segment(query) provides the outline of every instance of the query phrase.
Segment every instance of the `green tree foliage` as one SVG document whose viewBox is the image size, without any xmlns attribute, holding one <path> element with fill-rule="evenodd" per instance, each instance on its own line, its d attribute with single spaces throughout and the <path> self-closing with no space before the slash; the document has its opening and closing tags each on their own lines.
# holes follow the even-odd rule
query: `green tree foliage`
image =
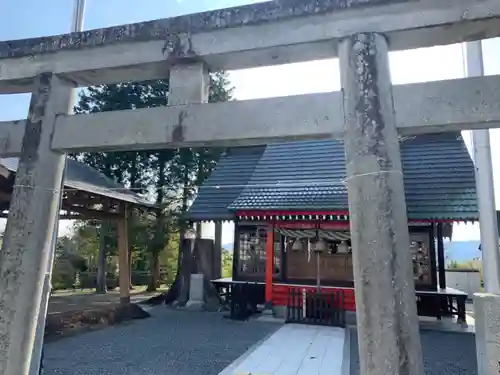
<svg viewBox="0 0 500 375">
<path fill-rule="evenodd" d="M 88 263 L 86 258 L 78 252 L 78 247 L 72 236 L 64 236 L 59 238 L 56 244 L 54 266 L 52 280 L 52 282 L 54 289 L 66 289 L 71 288 L 75 285 L 76 275 L 79 272 L 86 272 L 88 269 Z"/>
<path fill-rule="evenodd" d="M 134 211 L 129 220 L 129 234 L 130 258 L 135 268 L 148 267 L 152 275 L 149 287 L 153 291 L 159 283 L 160 260 L 170 262 L 166 267 L 170 273 L 169 279 L 173 280 L 177 271 L 179 239 L 184 229 L 183 221 L 178 219 L 185 213 L 189 203 L 196 194 L 197 188 L 207 177 L 219 159 L 222 149 L 206 148 L 185 148 L 164 150 L 142 151 L 83 153 L 70 156 L 98 170 L 107 176 L 139 193 L 154 199 L 162 209 L 157 213 L 155 218 Z M 156 107 L 168 105 L 169 80 L 94 86 L 83 91 L 75 108 L 76 113 L 88 113 Z M 233 92 L 226 73 L 212 73 L 209 97 L 210 102 L 230 100 Z M 99 230 L 80 223 L 79 237 L 88 236 L 88 241 L 81 238 L 80 246 L 83 252 L 90 252 L 89 247 L 94 247 L 92 262 L 98 263 Z M 115 246 L 112 245 L 100 254 L 107 257 Z"/>
<path fill-rule="evenodd" d="M 222 276 L 223 278 L 232 277 L 232 270 L 233 256 L 232 252 L 226 251 L 228 250 L 223 249 L 222 258 Z"/>
</svg>

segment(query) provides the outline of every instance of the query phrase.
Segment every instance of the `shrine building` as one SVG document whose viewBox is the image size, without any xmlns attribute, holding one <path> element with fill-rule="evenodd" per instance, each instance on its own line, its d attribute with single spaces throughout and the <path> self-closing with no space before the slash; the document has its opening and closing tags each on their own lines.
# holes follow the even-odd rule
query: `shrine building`
<svg viewBox="0 0 500 375">
<path fill-rule="evenodd" d="M 342 291 L 344 308 L 355 312 L 353 261 L 350 235 L 344 149 L 342 141 L 325 140 L 270 144 L 266 146 L 228 149 L 203 185 L 187 216 L 191 222 L 221 221 L 234 221 L 235 227 L 232 277 L 214 280 L 215 285 L 234 286 L 241 283 L 251 286 L 258 295 L 257 302 L 264 302 L 277 313 L 286 314 L 286 308 L 291 309 L 290 294 L 294 289 L 301 291 L 321 289 L 324 293 Z M 478 220 L 474 166 L 460 132 L 406 137 L 400 139 L 401 152 L 410 239 L 410 248 L 400 251 L 411 251 L 418 309 L 419 315 L 436 316 L 456 315 L 459 322 L 465 322 L 465 293 L 446 286 L 444 239 L 451 236 L 453 223 L 474 222 Z"/>
</svg>

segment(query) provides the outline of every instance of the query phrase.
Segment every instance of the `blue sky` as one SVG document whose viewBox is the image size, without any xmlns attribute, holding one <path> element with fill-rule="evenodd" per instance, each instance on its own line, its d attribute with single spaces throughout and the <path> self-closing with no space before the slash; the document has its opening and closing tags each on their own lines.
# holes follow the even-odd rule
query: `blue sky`
<svg viewBox="0 0 500 375">
<path fill-rule="evenodd" d="M 84 29 L 90 29 L 168 17 L 208 10 L 216 9 L 246 4 L 259 1 L 242 0 L 114 0 L 86 0 L 86 7 Z M 66 33 L 70 30 L 74 4 L 74 0 L 5 0 L 1 2 L 0 21 L 0 40 L 18 39 Z M 25 116 L 29 99 L 29 95 L 0 96 L 0 120 L 6 120 L 17 119 Z"/>
<path fill-rule="evenodd" d="M 315 92 L 326 92 L 340 89 L 340 78 L 337 59 L 313 62 L 231 72 L 231 80 L 236 89 L 236 97 L 241 100 L 262 97 L 282 96 Z M 262 0 L 87 0 L 84 28 L 89 29 L 167 17 L 258 2 Z M 65 33 L 70 29 L 74 0 L 4 0 L 1 5 L 0 20 L 0 40 L 6 40 Z M 461 45 L 454 45 L 391 53 L 391 71 L 394 84 L 400 84 L 458 78 L 463 77 L 464 71 Z M 12 120 L 26 117 L 29 99 L 29 95 L 0 95 L 0 120 Z M 485 70 L 486 75 L 500 74 L 500 38 L 483 42 Z M 493 162 L 495 175 L 497 209 L 500 205 L 500 130 L 495 130 L 491 132 Z M 479 239 L 478 225 L 461 226 L 455 232 L 454 240 Z M 232 242 L 232 228 L 225 226 L 223 242 Z M 67 230 L 67 226 L 62 225 L 61 230 Z M 207 227 L 207 232 L 211 233 L 211 228 Z"/>
</svg>

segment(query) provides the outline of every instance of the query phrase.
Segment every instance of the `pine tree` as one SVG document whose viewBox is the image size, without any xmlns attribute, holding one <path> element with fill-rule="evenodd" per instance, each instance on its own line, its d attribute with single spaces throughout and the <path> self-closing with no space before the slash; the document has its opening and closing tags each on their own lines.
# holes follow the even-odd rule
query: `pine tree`
<svg viewBox="0 0 500 375">
<path fill-rule="evenodd" d="M 151 221 L 132 215 L 129 222 L 129 260 L 131 260 L 133 250 L 147 251 L 152 276 L 148 288 L 155 291 L 159 281 L 159 256 L 169 241 L 180 241 L 187 226 L 182 218 L 196 192 L 197 188 L 209 174 L 219 159 L 222 149 L 208 148 L 166 149 L 165 150 L 85 153 L 71 156 L 100 171 L 107 176 L 139 193 L 153 195 L 158 206 L 163 208 L 157 212 L 156 219 Z M 168 80 L 159 80 L 154 82 L 124 83 L 89 87 L 81 93 L 78 104 L 75 108 L 75 113 L 87 113 L 156 107 L 168 105 Z M 233 92 L 226 73 L 221 72 L 211 74 L 209 102 L 213 102 L 230 100 Z M 98 288 L 101 292 L 105 291 L 105 280 L 106 248 L 105 241 L 101 241 L 99 256 L 101 267 Z M 143 236 L 137 234 L 137 230 L 144 231 L 146 225 L 148 232 L 148 245 L 144 246 Z M 176 292 L 175 299 L 180 293 L 177 274 L 172 290 Z M 113 226 L 108 222 L 101 222 L 103 230 Z M 183 256 L 179 248 L 178 262 L 180 266 Z"/>
</svg>

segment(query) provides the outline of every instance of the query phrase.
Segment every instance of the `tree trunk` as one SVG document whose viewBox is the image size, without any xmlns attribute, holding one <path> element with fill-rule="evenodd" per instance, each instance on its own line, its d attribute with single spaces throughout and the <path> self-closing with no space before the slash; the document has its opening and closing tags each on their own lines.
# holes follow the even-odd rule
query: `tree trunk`
<svg viewBox="0 0 500 375">
<path fill-rule="evenodd" d="M 178 306 L 184 306 L 189 299 L 190 274 L 199 272 L 208 275 L 212 273 L 202 272 L 206 267 L 202 257 L 195 245 L 197 243 L 193 240 L 186 240 L 185 235 L 188 228 L 187 222 L 180 220 L 180 242 L 177 271 L 175 279 L 169 290 L 164 296 L 164 301 L 167 305 L 175 302 Z M 187 211 L 190 194 L 191 181 L 190 180 L 189 168 L 185 166 L 183 178 L 182 215 Z M 205 295 L 208 300 L 218 298 L 217 292 L 209 280 L 205 280 Z M 203 167 L 199 164 L 196 181 L 203 181 Z M 205 159 L 198 158 L 198 163 Z"/>
<path fill-rule="evenodd" d="M 132 281 L 132 274 L 133 270 L 132 259 L 134 245 L 133 240 L 134 240 L 131 235 L 133 232 L 132 228 L 134 227 L 134 223 L 135 217 L 133 211 L 129 211 L 128 223 L 128 227 L 129 229 L 127 234 L 128 238 L 128 250 L 127 255 L 128 259 L 129 275 L 129 290 L 133 290 L 134 289 Z"/>
<path fill-rule="evenodd" d="M 101 220 L 101 226 L 99 236 L 100 245 L 98 257 L 98 268 L 96 284 L 96 293 L 100 293 L 102 294 L 107 293 L 107 250 L 106 245 L 107 243 L 106 238 L 109 232 L 110 227 L 110 223 L 106 220 Z M 106 159 L 104 164 L 103 171 L 106 176 L 112 176 L 112 168 L 109 159 Z"/>
<path fill-rule="evenodd" d="M 191 270 L 191 266 L 192 246 L 189 246 L 189 242 L 185 239 L 186 231 L 189 227 L 185 221 L 181 220 L 180 229 L 180 238 L 179 245 L 180 243 L 178 262 L 178 266 L 176 278 L 176 289 L 177 295 L 175 301 L 181 306 L 185 305 L 189 299 L 189 285 Z M 183 215 L 187 212 L 188 206 L 189 193 L 188 189 L 189 185 L 189 170 L 186 165 L 183 178 L 182 214 Z"/>
<path fill-rule="evenodd" d="M 150 247 L 150 269 L 151 275 L 148 286 L 148 291 L 152 292 L 156 291 L 159 285 L 159 267 L 160 269 L 159 259 L 161 251 L 165 248 L 165 231 L 168 231 L 165 227 L 164 215 L 161 211 L 157 216 L 155 226 L 155 231 L 154 238 Z"/>
<path fill-rule="evenodd" d="M 134 157 L 132 160 L 130 171 L 130 186 L 133 192 L 137 194 L 137 181 L 139 177 L 138 174 L 138 165 L 137 167 L 138 162 L 137 157 L 138 157 L 137 153 L 134 153 Z M 133 268 L 132 261 L 133 243 L 133 239 L 129 237 L 128 246 L 129 244 L 128 255 L 128 260 L 129 272 L 130 280 L 129 285 L 130 291 L 134 289 L 132 281 L 132 276 Z M 129 215 L 129 228 L 131 228 L 133 228 L 134 224 L 135 216 L 132 210 Z M 128 235 L 133 232 L 129 229 Z"/>
<path fill-rule="evenodd" d="M 151 253 L 151 277 L 148 286 L 147 291 L 150 292 L 154 292 L 157 290 L 159 282 L 159 253 L 154 251 L 152 252 Z"/>
<path fill-rule="evenodd" d="M 179 252 L 178 256 L 176 277 L 175 278 L 164 298 L 166 304 L 170 304 L 176 301 L 180 304 L 187 303 L 189 290 L 188 288 L 186 296 L 186 290 L 185 283 L 187 271 L 190 275 L 190 266 L 188 262 L 190 255 L 189 247 L 185 245 L 185 236 L 188 225 L 182 218 L 179 225 Z M 187 211 L 189 195 L 188 189 L 189 183 L 189 169 L 185 167 L 183 178 L 182 203 L 181 212 L 181 216 Z"/>
<path fill-rule="evenodd" d="M 212 265 L 206 257 L 207 251 L 200 246 L 201 242 L 193 239 L 184 240 L 181 252 L 180 267 L 175 281 L 171 289 L 175 289 L 176 295 L 175 304 L 179 306 L 183 306 L 188 302 L 189 298 L 190 280 L 191 274 L 200 273 L 205 275 L 204 291 L 205 301 L 208 306 L 218 307 L 221 301 L 215 288 L 212 284 L 208 276 L 212 275 Z M 164 302 L 169 303 L 168 292 Z M 175 302 L 171 300 L 170 302 Z"/>
<path fill-rule="evenodd" d="M 129 289 L 132 290 L 134 289 L 132 282 L 132 274 L 133 270 L 132 261 L 132 246 L 129 246 L 128 253 L 128 258 L 129 276 Z M 130 244 L 130 241 L 129 242 Z"/>
<path fill-rule="evenodd" d="M 176 299 L 176 303 L 180 306 L 184 306 L 188 302 L 189 298 L 189 291 L 190 277 L 193 266 L 192 261 L 194 242 L 193 240 L 185 240 L 181 241 L 182 245 L 180 250 L 179 259 L 179 265 L 177 274 L 179 279 L 178 288 L 178 295 Z"/>
<path fill-rule="evenodd" d="M 98 267 L 96 285 L 96 292 L 103 294 L 107 292 L 106 279 L 107 258 L 106 239 L 106 235 L 108 231 L 108 221 L 101 221 L 101 228 L 99 238 L 100 242 L 98 260 Z"/>
<path fill-rule="evenodd" d="M 153 241 L 150 247 L 151 256 L 150 267 L 151 275 L 147 291 L 153 292 L 157 290 L 159 277 L 159 260 L 160 252 L 165 248 L 165 222 L 163 209 L 156 214 L 155 231 Z M 166 167 L 167 160 L 162 153 L 158 153 L 158 180 L 156 188 L 157 194 L 156 203 L 161 206 L 164 199 L 164 191 Z"/>
<path fill-rule="evenodd" d="M 161 281 L 160 264 L 160 254 L 158 253 L 157 257 L 156 255 L 156 260 L 155 273 L 156 273 L 155 277 L 157 284 L 156 283 L 157 288 L 160 288 L 161 286 Z"/>
</svg>

